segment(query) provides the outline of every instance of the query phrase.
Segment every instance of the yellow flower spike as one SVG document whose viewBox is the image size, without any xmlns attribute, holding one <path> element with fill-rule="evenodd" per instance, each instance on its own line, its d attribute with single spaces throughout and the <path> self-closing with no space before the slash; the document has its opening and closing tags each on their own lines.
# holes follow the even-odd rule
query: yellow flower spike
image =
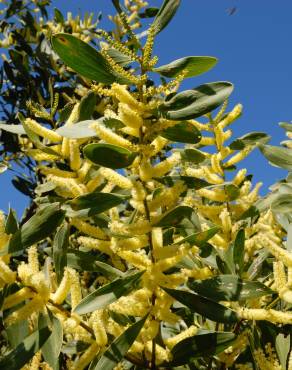
<svg viewBox="0 0 292 370">
<path fill-rule="evenodd" d="M 221 107 L 219 111 L 213 120 L 216 123 L 214 124 L 218 124 L 220 121 L 226 110 L 228 104 L 228 100 L 225 100 Z"/>
<path fill-rule="evenodd" d="M 156 343 L 155 350 L 155 354 L 156 362 L 158 365 L 161 364 L 166 361 L 170 361 L 171 359 L 171 355 L 169 351 L 170 350 L 165 349 L 159 345 L 157 344 Z M 152 355 L 152 341 L 148 341 L 145 346 L 146 357 L 150 360 Z"/>
<path fill-rule="evenodd" d="M 229 211 L 225 208 L 221 211 L 221 212 L 219 216 L 220 219 L 222 224 L 222 228 L 225 234 L 226 233 L 231 233 L 232 229 L 232 223 Z"/>
<path fill-rule="evenodd" d="M 243 108 L 241 104 L 237 104 L 230 113 L 228 113 L 226 117 L 222 120 L 219 122 L 218 126 L 222 129 L 223 129 L 232 123 L 238 118 L 239 118 L 242 113 L 242 108 Z"/>
<path fill-rule="evenodd" d="M 204 177 L 206 181 L 210 182 L 209 183 L 217 185 L 218 184 L 222 184 L 224 181 L 225 180 L 216 174 L 213 169 L 206 166 L 203 166 L 202 169 L 203 174 L 205 174 L 201 177 Z"/>
<path fill-rule="evenodd" d="M 103 310 L 98 310 L 93 312 L 90 319 L 90 323 L 95 335 L 96 341 L 97 344 L 101 347 L 103 347 L 107 345 L 108 339 L 105 328 L 106 326 L 106 320 L 105 315 Z"/>
<path fill-rule="evenodd" d="M 112 254 L 111 246 L 111 242 L 109 241 L 96 239 L 89 237 L 84 237 L 82 236 L 77 239 L 79 244 L 80 244 L 86 247 L 87 248 L 101 251 L 103 253 L 110 255 Z"/>
<path fill-rule="evenodd" d="M 153 249 L 154 254 L 156 254 L 159 249 L 163 248 L 163 232 L 161 227 L 153 227 L 151 234 Z"/>
<path fill-rule="evenodd" d="M 26 154 L 30 157 L 37 161 L 41 162 L 42 161 L 46 161 L 50 162 L 55 161 L 59 158 L 58 157 L 57 155 L 49 154 L 45 153 L 38 149 L 31 149 L 27 151 L 26 150 Z"/>
<path fill-rule="evenodd" d="M 18 321 L 22 321 L 25 320 L 33 314 L 38 312 L 43 309 L 44 305 L 44 302 L 42 298 L 38 296 L 35 296 L 31 301 L 12 313 L 12 314 L 7 317 L 4 321 L 7 326 L 9 326 L 18 322 Z"/>
<path fill-rule="evenodd" d="M 138 138 L 140 137 L 140 130 L 138 128 L 124 127 L 119 131 L 122 131 L 124 134 L 132 136 Z"/>
<path fill-rule="evenodd" d="M 151 151 L 151 157 L 153 157 L 155 156 L 167 145 L 169 141 L 161 136 L 157 136 L 150 144 L 153 149 Z"/>
<path fill-rule="evenodd" d="M 82 299 L 81 285 L 80 284 L 79 275 L 77 271 L 73 269 L 70 269 L 70 273 L 71 285 L 70 289 L 71 297 L 71 303 L 72 311 Z"/>
<path fill-rule="evenodd" d="M 118 114 L 119 119 L 127 126 L 134 129 L 139 129 L 143 124 L 143 118 L 134 110 L 131 107 L 124 103 L 119 103 Z"/>
<path fill-rule="evenodd" d="M 38 273 L 39 271 L 39 264 L 37 247 L 35 246 L 33 246 L 28 249 L 28 263 L 29 267 L 31 270 L 32 274 Z"/>
<path fill-rule="evenodd" d="M 196 326 L 192 325 L 191 326 L 177 335 L 166 339 L 164 341 L 165 345 L 171 350 L 176 344 L 185 339 L 192 336 L 196 335 L 198 329 Z"/>
<path fill-rule="evenodd" d="M 235 176 L 232 181 L 233 183 L 234 184 L 238 186 L 244 181 L 247 171 L 248 170 L 244 168 L 244 169 L 239 170 Z"/>
<path fill-rule="evenodd" d="M 191 270 L 187 269 L 183 269 L 180 271 L 188 277 L 188 278 L 192 278 L 196 279 L 201 280 L 207 279 L 213 276 L 213 274 L 209 267 L 202 267 L 204 268 L 197 269 L 193 269 Z"/>
<path fill-rule="evenodd" d="M 112 233 L 128 236 L 142 235 L 146 234 L 151 231 L 151 225 L 149 221 L 147 220 L 140 220 L 136 222 L 131 224 L 125 224 L 121 222 L 117 221 L 114 221 L 109 224 L 109 227 Z"/>
<path fill-rule="evenodd" d="M 171 170 L 172 170 L 174 166 L 175 166 L 179 163 L 180 159 L 180 154 L 178 153 L 174 153 L 166 159 L 162 161 L 152 168 L 152 177 L 161 177 L 167 173 Z"/>
<path fill-rule="evenodd" d="M 69 147 L 70 155 L 69 153 L 70 161 L 70 166 L 73 171 L 77 171 L 80 169 L 82 161 L 80 156 L 79 145 L 77 140 L 70 140 L 69 143 Z"/>
<path fill-rule="evenodd" d="M 43 166 L 39 166 L 38 168 L 42 174 L 47 175 L 54 175 L 59 177 L 70 178 L 75 178 L 76 176 L 77 175 L 73 172 L 61 170 L 57 168 L 52 168 Z"/>
<path fill-rule="evenodd" d="M 143 160 L 140 165 L 139 168 L 139 174 L 142 181 L 148 181 L 152 179 L 152 174 L 153 174 L 151 165 L 149 161 L 150 160 Z"/>
<path fill-rule="evenodd" d="M 181 250 L 178 250 L 176 255 L 175 256 L 160 260 L 161 261 L 156 262 L 155 267 L 156 268 L 161 272 L 165 271 L 169 269 L 174 266 L 181 261 L 181 260 L 187 253 L 187 248 L 181 248 Z"/>
<path fill-rule="evenodd" d="M 224 176 L 224 172 L 221 166 L 218 154 L 213 154 L 211 157 L 211 165 L 214 172 L 222 176 Z"/>
<path fill-rule="evenodd" d="M 147 68 L 151 58 L 153 49 L 155 34 L 156 34 L 156 30 L 154 24 L 153 24 L 149 27 L 148 31 L 148 35 L 147 38 L 143 51 L 143 56 L 142 58 L 143 66 Z"/>
<path fill-rule="evenodd" d="M 82 370 L 86 368 L 91 361 L 95 358 L 99 351 L 99 345 L 95 342 L 93 342 L 80 357 L 77 361 L 73 363 L 72 370 Z"/>
<path fill-rule="evenodd" d="M 143 112 L 143 104 L 134 98 L 134 97 L 127 89 L 126 85 L 122 85 L 115 83 L 113 83 L 111 87 L 111 91 L 113 96 L 114 96 L 122 103 L 126 104 L 138 112 Z"/>
<path fill-rule="evenodd" d="M 86 187 L 88 191 L 89 192 L 93 192 L 103 181 L 103 179 L 99 172 L 90 180 L 89 180 L 87 184 L 86 183 Z"/>
<path fill-rule="evenodd" d="M 102 124 L 98 122 L 97 123 L 93 123 L 90 127 L 95 130 L 100 139 L 110 144 L 117 145 L 125 148 L 130 150 L 133 149 L 133 144 L 128 140 L 118 135 L 108 128 L 106 127 Z"/>
<path fill-rule="evenodd" d="M 0 278 L 7 284 L 12 284 L 16 279 L 16 272 L 12 271 L 9 267 L 4 261 L 0 260 Z"/>
<path fill-rule="evenodd" d="M 3 306 L 3 310 L 9 309 L 10 308 L 16 305 L 25 300 L 33 297 L 36 293 L 31 290 L 31 289 L 27 287 L 23 287 L 25 288 L 22 288 L 18 291 L 16 293 L 12 294 L 5 298 Z"/>
<path fill-rule="evenodd" d="M 79 177 L 80 182 L 83 182 L 85 179 L 89 171 L 92 166 L 92 163 L 86 160 L 84 160 L 80 168 L 77 173 L 78 179 Z"/>
<path fill-rule="evenodd" d="M 224 164 L 224 166 L 225 168 L 236 164 L 246 158 L 248 155 L 252 150 L 252 148 L 251 147 L 247 147 L 240 151 L 232 157 L 227 161 Z"/>
<path fill-rule="evenodd" d="M 52 182 L 56 185 L 64 188 L 68 191 L 71 192 L 74 197 L 77 197 L 86 193 L 86 189 L 80 185 L 83 185 L 78 183 L 75 179 L 67 178 L 66 179 L 64 178 L 52 175 L 48 175 L 47 178 L 48 180 Z"/>
<path fill-rule="evenodd" d="M 80 231 L 88 235 L 98 239 L 106 239 L 107 237 L 105 233 L 98 227 L 90 224 L 77 218 L 72 218 L 71 221 L 71 225 L 73 225 L 75 227 Z"/>
<path fill-rule="evenodd" d="M 146 235 L 142 235 L 140 236 L 130 238 L 122 239 L 118 240 L 117 238 L 115 247 L 118 249 L 127 251 L 128 250 L 134 250 L 146 247 L 148 245 L 149 241 L 147 236 Z"/>
<path fill-rule="evenodd" d="M 131 180 L 128 179 L 128 178 L 109 168 L 100 168 L 99 173 L 102 176 L 107 180 L 112 183 L 124 189 L 129 189 L 133 188 L 133 184 Z"/>
<path fill-rule="evenodd" d="M 205 188 L 204 188 L 197 190 L 197 194 L 210 200 L 215 201 L 221 202 L 225 202 L 228 200 L 226 194 L 224 190 L 220 189 L 215 189 L 213 190 Z"/>
<path fill-rule="evenodd" d="M 39 370 L 40 366 L 41 358 L 41 353 L 40 351 L 38 352 L 33 356 L 32 360 L 31 360 L 29 365 L 26 366 L 28 366 L 28 370 Z M 23 367 L 22 370 L 24 370 Z"/>
<path fill-rule="evenodd" d="M 200 145 L 205 146 L 211 146 L 216 144 L 215 138 L 211 137 L 202 136 L 201 140 L 200 141 Z"/>
<path fill-rule="evenodd" d="M 136 267 L 141 270 L 143 270 L 150 266 L 151 262 L 148 257 L 144 254 L 136 252 L 128 251 L 124 251 L 124 250 L 118 252 L 118 255 L 130 264 Z"/>
<path fill-rule="evenodd" d="M 60 284 L 55 293 L 52 294 L 51 298 L 54 303 L 59 304 L 63 303 L 67 296 L 70 290 L 71 282 L 71 269 L 67 267 L 66 269 L 65 267 L 64 275 Z"/>
<path fill-rule="evenodd" d="M 148 206 L 150 210 L 151 211 L 155 211 L 157 208 L 165 206 L 171 207 L 179 198 L 182 192 L 183 193 L 186 189 L 186 188 L 185 184 L 181 181 L 177 181 L 173 187 L 165 189 L 152 200 L 148 202 Z"/>
<path fill-rule="evenodd" d="M 264 183 L 261 182 L 257 183 L 252 191 L 248 194 L 247 199 L 248 202 L 253 203 L 258 199 L 258 193 L 260 188 L 263 184 Z"/>
<path fill-rule="evenodd" d="M 276 288 L 279 292 L 280 291 L 284 288 L 285 288 L 287 281 L 286 283 L 286 278 L 284 266 L 283 262 L 279 261 L 275 261 L 277 262 L 273 262 L 273 269 L 274 277 Z"/>
<path fill-rule="evenodd" d="M 26 120 L 25 118 L 25 123 L 29 129 L 38 135 L 42 137 L 47 139 L 52 142 L 57 142 L 62 141 L 62 136 L 61 136 L 52 130 L 50 130 L 46 128 L 41 125 L 36 121 L 32 119 L 28 118 Z"/>
</svg>

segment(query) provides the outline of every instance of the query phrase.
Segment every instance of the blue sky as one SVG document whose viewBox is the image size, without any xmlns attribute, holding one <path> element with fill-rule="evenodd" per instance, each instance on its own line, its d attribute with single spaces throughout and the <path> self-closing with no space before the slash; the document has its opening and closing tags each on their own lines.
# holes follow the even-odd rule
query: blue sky
<svg viewBox="0 0 292 370">
<path fill-rule="evenodd" d="M 292 48 L 291 44 L 292 24 L 292 0 L 183 0 L 176 16 L 165 30 L 160 33 L 157 38 L 155 51 L 159 57 L 159 64 L 163 64 L 187 55 L 207 55 L 216 56 L 219 60 L 218 64 L 212 71 L 199 77 L 187 80 L 183 85 L 184 89 L 194 87 L 202 83 L 223 80 L 232 81 L 236 87 L 230 102 L 230 108 L 239 101 L 244 107 L 243 116 L 233 125 L 234 137 L 239 136 L 251 131 L 264 131 L 272 136 L 272 143 L 276 144 L 285 139 L 284 130 L 278 126 L 278 122 L 292 120 L 292 96 L 291 92 L 292 70 Z M 268 190 L 268 186 L 284 176 L 286 172 L 269 165 L 257 150 L 243 163 L 254 176 L 254 181 L 264 181 L 262 195 Z M 57 7 L 64 13 L 71 11 L 75 14 L 79 12 L 92 11 L 96 13 L 101 10 L 105 17 L 100 26 L 109 26 L 105 15 L 114 13 L 110 0 L 55 0 L 52 5 Z M 28 199 L 20 195 L 10 183 L 11 174 L 6 172 L 1 177 L 0 209 L 7 210 L 9 203 L 20 212 L 24 209 Z M 231 17 L 226 10 L 235 6 L 239 9 Z M 160 6 L 162 0 L 148 0 L 151 6 Z"/>
</svg>

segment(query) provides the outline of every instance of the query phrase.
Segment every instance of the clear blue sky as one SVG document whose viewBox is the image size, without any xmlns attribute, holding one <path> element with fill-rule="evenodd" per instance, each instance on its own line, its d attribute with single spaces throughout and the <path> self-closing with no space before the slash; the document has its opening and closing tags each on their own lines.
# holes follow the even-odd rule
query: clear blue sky
<svg viewBox="0 0 292 370">
<path fill-rule="evenodd" d="M 292 96 L 291 92 L 292 70 L 292 47 L 291 43 L 292 27 L 292 0 L 183 0 L 176 16 L 165 30 L 157 36 L 156 52 L 159 57 L 159 64 L 163 64 L 187 55 L 211 55 L 219 58 L 219 63 L 212 71 L 197 78 L 191 79 L 184 83 L 183 88 L 195 87 L 201 83 L 222 80 L 232 81 L 236 87 L 230 102 L 230 106 L 239 102 L 243 104 L 244 108 L 243 116 L 234 124 L 233 128 L 235 136 L 239 136 L 251 131 L 264 131 L 272 136 L 272 143 L 276 144 L 285 139 L 283 130 L 278 126 L 278 122 L 292 120 Z M 264 181 L 263 193 L 267 192 L 269 186 L 277 180 L 285 176 L 285 172 L 269 165 L 257 150 L 243 163 L 250 173 L 254 173 L 254 181 Z M 106 15 L 114 12 L 110 0 L 56 0 L 52 3 L 63 12 L 72 11 L 73 13 L 89 11 L 97 12 L 101 10 L 104 15 L 104 20 L 101 25 L 107 26 Z M 11 174 L 5 173 L 0 177 L 1 184 L 0 209 L 7 210 L 8 203 L 19 211 L 23 210 L 27 202 L 27 198 L 20 196 L 10 183 Z M 160 6 L 163 0 L 149 0 L 150 6 Z M 237 12 L 233 16 L 228 15 L 227 9 L 238 6 Z"/>
</svg>

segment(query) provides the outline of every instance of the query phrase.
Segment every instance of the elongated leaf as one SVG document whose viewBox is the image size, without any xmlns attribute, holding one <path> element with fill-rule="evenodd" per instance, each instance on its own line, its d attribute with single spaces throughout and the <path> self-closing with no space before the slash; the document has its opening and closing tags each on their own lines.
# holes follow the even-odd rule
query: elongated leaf
<svg viewBox="0 0 292 370">
<path fill-rule="evenodd" d="M 271 205 L 271 207 L 274 212 L 281 213 L 290 213 L 292 209 L 292 204 L 291 193 L 286 193 L 288 194 L 277 194 L 276 198 L 273 201 Z"/>
<path fill-rule="evenodd" d="M 217 58 L 208 56 L 189 56 L 182 58 L 178 59 L 168 64 L 155 68 L 154 71 L 166 77 L 174 78 L 180 74 L 183 70 L 187 70 L 186 78 L 197 76 L 206 72 L 213 68 L 217 62 Z"/>
<path fill-rule="evenodd" d="M 145 317 L 138 321 L 123 332 L 119 337 L 115 339 L 102 355 L 95 367 L 91 369 L 98 370 L 110 370 L 114 369 L 117 364 L 122 360 L 134 342 L 143 327 L 147 317 L 146 315 Z"/>
<path fill-rule="evenodd" d="M 21 135 L 26 134 L 26 133 L 22 125 L 18 125 L 8 124 L 0 123 L 0 130 L 3 130 L 12 133 Z"/>
<path fill-rule="evenodd" d="M 89 91 L 85 96 L 83 96 L 80 102 L 79 109 L 79 114 L 78 121 L 81 121 L 90 120 L 95 109 L 97 102 L 97 96 L 93 91 Z"/>
<path fill-rule="evenodd" d="M 245 237 L 245 233 L 244 229 L 240 229 L 237 234 L 234 242 L 233 253 L 233 260 L 235 267 L 236 271 L 240 274 L 242 273 L 244 266 L 244 251 Z"/>
<path fill-rule="evenodd" d="M 128 294 L 138 286 L 140 279 L 144 272 L 142 271 L 126 277 L 118 279 L 108 284 L 103 286 L 87 296 L 75 307 L 74 311 L 78 314 L 85 314 L 105 307 L 119 298 Z"/>
<path fill-rule="evenodd" d="M 193 212 L 193 208 L 186 206 L 179 206 L 169 211 L 165 214 L 162 217 L 154 226 L 159 227 L 167 227 L 174 226 L 178 224 L 185 218 L 190 218 Z"/>
<path fill-rule="evenodd" d="M 33 332 L 31 335 L 24 339 L 22 343 L 18 345 L 15 349 L 6 356 L 0 360 L 0 368 L 2 369 L 17 370 L 22 368 L 38 351 L 43 345 L 51 334 L 50 330 L 46 327 L 38 331 Z"/>
<path fill-rule="evenodd" d="M 64 137 L 75 139 L 87 138 L 96 136 L 96 131 L 89 127 L 96 121 L 92 120 L 86 120 L 77 123 L 73 125 L 67 126 L 66 125 L 61 127 L 56 130 L 57 131 L 55 132 Z"/>
<path fill-rule="evenodd" d="M 69 249 L 67 255 L 67 262 L 68 266 L 72 267 L 77 270 L 86 271 L 99 272 L 106 277 L 111 280 L 116 279 L 122 277 L 124 273 L 117 269 L 105 263 L 104 263 L 94 259 L 97 258 L 93 256 L 88 253 L 77 250 Z"/>
<path fill-rule="evenodd" d="M 155 180 L 159 182 L 168 186 L 172 186 L 174 185 L 176 181 L 183 181 L 188 188 L 197 190 L 204 187 L 211 186 L 209 185 L 211 184 L 204 180 L 189 176 L 165 176 L 162 178 L 155 178 Z"/>
<path fill-rule="evenodd" d="M 65 64 L 84 77 L 99 82 L 109 84 L 115 82 L 128 83 L 129 81 L 115 74 L 111 69 L 108 63 L 98 51 L 89 45 L 71 34 L 60 33 L 52 36 L 52 40 L 51 40 L 53 48 Z"/>
<path fill-rule="evenodd" d="M 118 169 L 127 167 L 135 160 L 136 154 L 122 147 L 110 144 L 96 144 L 92 143 L 94 144 L 89 144 L 84 147 L 83 152 L 85 157 L 95 164 L 105 167 L 114 169 Z"/>
<path fill-rule="evenodd" d="M 229 146 L 231 149 L 236 150 L 241 150 L 248 146 L 257 146 L 262 144 L 266 144 L 270 139 L 271 137 L 268 135 L 262 132 L 250 132 L 232 142 Z"/>
<path fill-rule="evenodd" d="M 155 18 L 153 24 L 155 29 L 155 33 L 157 34 L 163 30 L 168 24 L 174 16 L 180 4 L 180 0 L 164 0 L 164 1 Z"/>
<path fill-rule="evenodd" d="M 190 235 L 185 238 L 181 240 L 174 244 L 190 243 L 188 244 L 192 245 L 203 246 L 206 242 L 214 236 L 220 229 L 219 227 L 215 226 L 211 228 L 202 232 L 195 233 L 191 235 Z"/>
<path fill-rule="evenodd" d="M 45 316 L 44 321 L 46 321 L 49 326 L 51 330 L 51 334 L 48 339 L 43 346 L 41 350 L 45 360 L 51 367 L 54 370 L 59 370 L 58 362 L 59 356 L 61 351 L 63 339 L 63 328 L 59 320 L 55 316 L 51 315 L 51 321 L 48 315 L 46 318 Z"/>
<path fill-rule="evenodd" d="M 206 155 L 204 153 L 197 149 L 191 148 L 193 149 L 186 149 L 181 152 L 181 157 L 183 161 L 198 164 L 202 162 L 206 159 Z"/>
<path fill-rule="evenodd" d="M 182 290 L 177 290 L 173 289 L 163 288 L 169 295 L 181 303 L 189 308 L 192 312 L 197 313 L 211 320 L 216 322 L 227 323 L 234 323 L 238 321 L 238 317 L 236 312 L 208 298 Z"/>
<path fill-rule="evenodd" d="M 160 135 L 165 138 L 171 141 L 183 143 L 187 143 L 194 144 L 198 143 L 201 139 L 202 136 L 201 133 L 195 126 L 188 122 L 181 122 L 173 126 L 168 128 L 161 132 Z"/>
<path fill-rule="evenodd" d="M 5 224 L 5 233 L 8 234 L 12 234 L 16 233 L 19 227 L 18 224 L 16 213 L 13 209 L 10 208 L 9 211 Z"/>
<path fill-rule="evenodd" d="M 20 344 L 23 342 L 23 341 L 30 333 L 28 320 L 21 320 L 12 325 L 8 326 L 6 329 L 6 333 L 7 337 L 10 347 L 14 349 L 15 348 Z"/>
<path fill-rule="evenodd" d="M 74 211 L 82 211 L 82 215 L 85 215 L 89 217 L 103 212 L 112 208 L 124 202 L 125 198 L 119 195 L 109 193 L 95 192 L 93 193 L 89 193 L 78 197 L 74 199 L 70 202 L 71 206 Z"/>
<path fill-rule="evenodd" d="M 223 351 L 232 344 L 236 337 L 235 333 L 227 332 L 212 332 L 206 333 L 199 334 L 195 336 L 187 338 L 181 341 L 174 346 L 171 352 L 173 356 L 172 366 L 183 365 L 189 363 L 193 359 L 197 358 L 208 357 L 218 354 Z"/>
<path fill-rule="evenodd" d="M 273 293 L 273 291 L 262 283 L 254 281 L 243 280 L 238 277 L 234 275 L 220 275 L 213 278 L 208 279 L 200 281 L 200 280 L 189 282 L 188 286 L 194 291 L 199 294 L 203 295 L 216 301 L 234 301 L 258 298 L 262 296 L 268 295 Z"/>
<path fill-rule="evenodd" d="M 260 149 L 263 154 L 268 160 L 270 163 L 276 166 L 292 171 L 292 149 L 285 148 L 269 145 L 264 145 L 260 147 Z"/>
<path fill-rule="evenodd" d="M 233 91 L 233 85 L 228 82 L 215 82 L 202 85 L 192 90 L 187 90 L 177 94 L 169 100 L 165 101 L 158 109 L 163 117 L 172 120 L 184 120 L 196 118 L 212 111 L 225 101 Z"/>
<path fill-rule="evenodd" d="M 34 215 L 13 235 L 10 241 L 8 249 L 10 253 L 16 252 L 26 248 L 42 240 L 51 235 L 62 222 L 65 216 L 65 212 L 59 209 L 59 204 L 52 204 L 45 207 L 40 210 Z"/>
<path fill-rule="evenodd" d="M 63 223 L 57 231 L 54 239 L 53 248 L 53 258 L 55 270 L 57 278 L 57 282 L 60 284 L 61 281 L 64 273 L 64 269 L 67 265 L 67 250 L 69 243 L 69 227 L 67 223 Z"/>
</svg>

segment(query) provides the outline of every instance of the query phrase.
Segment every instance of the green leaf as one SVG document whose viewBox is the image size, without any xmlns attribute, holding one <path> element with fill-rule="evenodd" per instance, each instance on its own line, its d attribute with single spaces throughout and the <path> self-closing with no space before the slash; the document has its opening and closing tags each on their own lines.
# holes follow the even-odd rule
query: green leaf
<svg viewBox="0 0 292 370">
<path fill-rule="evenodd" d="M 108 284 L 103 286 L 87 296 L 75 307 L 74 312 L 81 315 L 86 314 L 105 307 L 115 301 L 119 298 L 128 294 L 133 290 L 139 285 L 140 279 L 144 272 L 142 271 L 116 280 Z"/>
<path fill-rule="evenodd" d="M 54 20 L 58 23 L 62 24 L 63 25 L 65 21 L 63 16 L 60 10 L 56 8 L 54 8 Z"/>
<path fill-rule="evenodd" d="M 36 354 L 46 341 L 51 333 L 47 327 L 34 332 L 23 340 L 23 342 L 18 345 L 13 351 L 0 360 L 0 368 L 3 369 L 16 370 L 20 369 Z"/>
<path fill-rule="evenodd" d="M 171 141 L 175 142 L 186 143 L 195 144 L 199 142 L 200 141 L 202 136 L 201 133 L 195 126 L 188 122 L 180 122 L 173 126 L 166 129 L 160 133 L 161 136 Z"/>
<path fill-rule="evenodd" d="M 111 280 L 119 278 L 125 275 L 124 273 L 108 264 L 95 260 L 96 257 L 89 254 L 89 253 L 77 250 L 69 249 L 67 255 L 67 265 L 78 270 L 84 271 L 99 272 L 107 278 Z"/>
<path fill-rule="evenodd" d="M 177 94 L 159 106 L 158 109 L 162 116 L 171 120 L 186 120 L 196 118 L 212 111 L 225 101 L 233 91 L 233 85 L 229 82 L 215 82 L 202 85 L 192 90 L 187 90 Z"/>
<path fill-rule="evenodd" d="M 89 45 L 71 34 L 61 33 L 52 36 L 51 42 L 54 50 L 66 65 L 82 76 L 91 80 L 107 84 L 108 85 L 114 82 L 128 83 L 129 81 L 113 72 L 105 58 L 95 49 Z"/>
<path fill-rule="evenodd" d="M 244 251 L 245 237 L 245 233 L 244 229 L 240 229 L 237 233 L 234 243 L 233 252 L 233 260 L 235 267 L 236 271 L 241 275 L 242 272 L 244 267 Z"/>
<path fill-rule="evenodd" d="M 193 208 L 186 206 L 178 206 L 173 209 L 165 213 L 158 222 L 153 226 L 158 227 L 169 227 L 174 226 L 178 224 L 185 218 L 190 218 L 193 212 Z"/>
<path fill-rule="evenodd" d="M 10 240 L 8 249 L 9 253 L 17 252 L 26 248 L 42 240 L 51 235 L 62 222 L 64 220 L 65 212 L 59 208 L 59 204 L 53 204 L 46 206 L 37 212 L 14 234 Z"/>
<path fill-rule="evenodd" d="M 22 343 L 24 339 L 28 336 L 30 332 L 29 328 L 29 324 L 27 320 L 21 320 L 12 325 L 8 326 L 6 329 L 6 333 L 7 337 L 10 347 L 14 349 L 15 348 L 20 344 Z"/>
<path fill-rule="evenodd" d="M 272 202 L 271 207 L 274 212 L 279 213 L 291 213 L 292 208 L 292 204 L 291 193 L 283 194 L 279 193 Z"/>
<path fill-rule="evenodd" d="M 25 135 L 26 133 L 22 125 L 18 125 L 8 124 L 0 123 L 0 129 L 8 132 L 20 135 Z"/>
<path fill-rule="evenodd" d="M 178 343 L 174 346 L 171 352 L 173 357 L 172 365 L 176 366 L 190 363 L 191 360 L 196 358 L 209 357 L 218 354 L 223 351 L 230 346 L 237 336 L 233 333 L 229 332 L 211 332 L 199 334 L 195 336 L 184 339 Z"/>
<path fill-rule="evenodd" d="M 70 203 L 71 206 L 74 211 L 82 211 L 82 216 L 90 217 L 108 210 L 124 202 L 125 198 L 119 195 L 112 194 L 110 193 L 95 192 L 82 195 L 72 200 Z"/>
<path fill-rule="evenodd" d="M 112 59 L 118 64 L 121 66 L 126 66 L 132 62 L 132 60 L 129 56 L 124 54 L 118 50 L 113 48 L 109 48 L 108 50 L 107 48 L 107 52 Z"/>
<path fill-rule="evenodd" d="M 281 365 L 283 369 L 286 369 L 287 367 L 287 363 L 290 350 L 290 335 L 287 336 L 281 333 L 279 334 L 278 334 L 275 341 L 275 345 L 280 362 Z"/>
<path fill-rule="evenodd" d="M 115 339 L 102 355 L 95 366 L 91 370 L 110 370 L 114 369 L 117 364 L 122 360 L 134 342 L 143 327 L 147 317 L 146 315 L 145 317 L 138 321 L 134 324 L 125 330 L 119 337 Z"/>
<path fill-rule="evenodd" d="M 194 77 L 204 73 L 208 71 L 214 67 L 217 62 L 217 58 L 208 56 L 189 56 L 182 58 L 178 59 L 170 63 L 153 69 L 153 71 L 157 72 L 165 77 L 174 78 L 178 76 L 183 70 L 187 70 L 187 74 L 186 74 L 185 78 Z"/>
<path fill-rule="evenodd" d="M 216 226 L 202 232 L 198 232 L 188 236 L 185 238 L 175 243 L 175 245 L 181 244 L 184 243 L 188 243 L 191 245 L 195 245 L 199 247 L 203 246 L 206 242 L 214 236 L 220 229 L 220 227 Z"/>
<path fill-rule="evenodd" d="M 206 159 L 206 155 L 204 153 L 197 149 L 191 148 L 193 149 L 185 149 L 182 151 L 181 152 L 181 159 L 186 162 L 190 162 L 193 163 L 198 164 L 202 162 Z"/>
<path fill-rule="evenodd" d="M 290 171 L 292 171 L 292 149 L 285 148 L 269 145 L 263 145 L 259 148 L 263 154 L 268 160 L 272 165 L 286 169 Z"/>
<path fill-rule="evenodd" d="M 203 295 L 216 301 L 242 301 L 248 299 L 252 299 L 261 297 L 266 295 L 273 294 L 273 291 L 262 283 L 254 281 L 243 280 L 238 277 L 234 275 L 221 275 L 205 280 L 196 280 L 188 283 L 189 288 L 199 294 Z"/>
<path fill-rule="evenodd" d="M 80 102 L 79 109 L 79 116 L 78 121 L 83 121 L 91 119 L 95 109 L 97 102 L 97 96 L 93 91 L 89 91 L 85 96 L 83 96 Z"/>
<path fill-rule="evenodd" d="M 9 212 L 5 223 L 5 233 L 8 234 L 13 234 L 17 232 L 19 227 L 18 224 L 16 213 L 13 209 L 9 208 Z"/>
<path fill-rule="evenodd" d="M 281 122 L 280 121 L 279 126 L 283 128 L 287 131 L 291 132 L 292 130 L 292 123 Z"/>
<path fill-rule="evenodd" d="M 174 16 L 180 4 L 180 0 L 164 0 L 164 1 L 157 14 L 153 22 L 153 25 L 155 30 L 155 34 L 157 34 L 163 30 L 168 24 Z"/>
<path fill-rule="evenodd" d="M 132 164 L 137 154 L 130 151 L 122 147 L 110 144 L 97 144 L 93 143 L 85 146 L 83 150 L 84 156 L 88 159 L 95 164 L 105 167 L 114 169 L 118 169 L 127 167 Z"/>
<path fill-rule="evenodd" d="M 63 339 L 63 328 L 59 320 L 55 316 L 51 315 L 51 321 L 48 314 L 44 321 L 46 321 L 49 326 L 51 330 L 51 334 L 48 339 L 43 346 L 41 351 L 44 358 L 47 363 L 51 366 L 53 370 L 59 370 L 58 362 L 59 356 L 61 351 Z"/>
<path fill-rule="evenodd" d="M 238 316 L 236 312 L 210 299 L 200 295 L 181 290 L 170 289 L 163 287 L 163 288 L 168 294 L 179 302 L 188 307 L 191 311 L 209 319 L 216 322 L 225 323 L 234 323 L 238 321 Z"/>
<path fill-rule="evenodd" d="M 57 281 L 60 285 L 60 283 L 63 277 L 64 271 L 64 269 L 67 265 L 67 250 L 69 243 L 69 227 L 67 223 L 63 223 L 57 231 L 54 239 L 53 246 L 53 258 L 55 271 L 56 273 Z"/>
<path fill-rule="evenodd" d="M 265 144 L 269 141 L 271 137 L 268 135 L 262 132 L 250 132 L 232 142 L 229 146 L 231 150 L 241 150 L 248 146 L 257 146 L 263 144 Z"/>
<path fill-rule="evenodd" d="M 224 189 L 228 198 L 229 201 L 233 201 L 233 200 L 237 199 L 240 194 L 240 190 L 236 185 L 232 184 L 228 184 L 224 186 Z"/>
<path fill-rule="evenodd" d="M 155 180 L 163 184 L 168 186 L 172 186 L 174 185 L 176 181 L 183 181 L 188 188 L 197 190 L 204 187 L 211 186 L 209 185 L 211 184 L 204 180 L 189 176 L 165 176 L 162 178 L 155 178 Z"/>
</svg>

